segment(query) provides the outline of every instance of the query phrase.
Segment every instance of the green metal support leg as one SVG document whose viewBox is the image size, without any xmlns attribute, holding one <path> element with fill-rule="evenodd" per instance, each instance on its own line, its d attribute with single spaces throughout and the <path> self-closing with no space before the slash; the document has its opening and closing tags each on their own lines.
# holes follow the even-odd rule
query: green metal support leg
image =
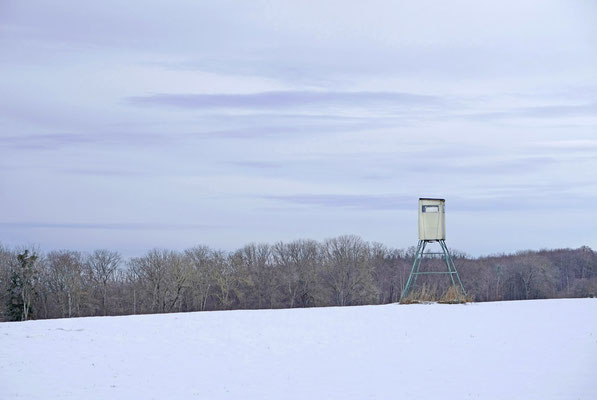
<svg viewBox="0 0 597 400">
<path fill-rule="evenodd" d="M 417 264 L 419 257 L 419 252 L 421 249 L 423 245 L 423 241 L 419 240 L 415 254 L 415 256 L 409 277 L 405 286 L 401 294 L 400 298 L 401 302 L 407 295 L 411 286 L 412 281 L 414 276 L 416 276 L 415 272 L 417 269 Z"/>
<path fill-rule="evenodd" d="M 400 297 L 400 301 L 404 300 L 412 289 L 416 286 L 418 276 L 422 274 L 449 274 L 451 280 L 452 286 L 459 287 L 462 296 L 466 295 L 463 284 L 457 271 L 452 257 L 444 240 L 438 240 L 442 251 L 441 253 L 425 253 L 425 251 L 427 244 L 434 241 L 419 240 L 416 251 L 415 256 L 409 277 Z M 434 255 L 442 255 L 448 270 L 447 272 L 438 271 L 422 272 L 420 270 L 421 264 L 424 257 L 431 254 Z M 464 302 L 464 296 L 459 300 Z"/>
</svg>

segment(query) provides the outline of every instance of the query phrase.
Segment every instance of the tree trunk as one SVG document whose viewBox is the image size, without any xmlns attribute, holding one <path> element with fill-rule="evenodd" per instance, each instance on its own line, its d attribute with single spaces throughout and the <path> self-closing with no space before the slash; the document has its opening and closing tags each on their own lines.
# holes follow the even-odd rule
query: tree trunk
<svg viewBox="0 0 597 400">
<path fill-rule="evenodd" d="M 72 293 L 68 292 L 68 317 L 70 318 L 72 315 L 72 305 L 71 294 Z"/>
</svg>

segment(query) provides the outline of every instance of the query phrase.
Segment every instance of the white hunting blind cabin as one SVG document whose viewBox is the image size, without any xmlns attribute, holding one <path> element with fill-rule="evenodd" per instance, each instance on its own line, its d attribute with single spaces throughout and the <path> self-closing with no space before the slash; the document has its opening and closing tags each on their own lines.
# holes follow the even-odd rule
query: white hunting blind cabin
<svg viewBox="0 0 597 400">
<path fill-rule="evenodd" d="M 418 209 L 418 232 L 419 240 L 411 272 L 405 287 L 401 295 L 401 300 L 404 300 L 415 285 L 419 275 L 430 274 L 448 274 L 451 280 L 451 285 L 459 289 L 461 297 L 460 301 L 464 299 L 465 291 L 451 255 L 445 242 L 446 238 L 445 211 L 445 199 L 435 198 L 419 198 Z M 421 264 L 423 259 L 429 256 L 441 256 L 447 267 L 447 271 L 421 271 Z M 440 252 L 425 252 L 428 244 L 438 242 L 442 251 Z"/>
<path fill-rule="evenodd" d="M 419 198 L 419 240 L 446 240 L 445 217 L 445 199 Z"/>
</svg>

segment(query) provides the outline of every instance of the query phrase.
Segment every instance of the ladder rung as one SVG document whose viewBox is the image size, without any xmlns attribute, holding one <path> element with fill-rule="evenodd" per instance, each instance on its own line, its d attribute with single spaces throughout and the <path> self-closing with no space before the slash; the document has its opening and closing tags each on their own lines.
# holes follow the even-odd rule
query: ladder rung
<svg viewBox="0 0 597 400">
<path fill-rule="evenodd" d="M 414 272 L 413 274 L 417 275 L 422 274 L 454 274 L 457 272 L 453 271 L 448 271 L 444 272 L 438 271 L 429 271 L 427 272 Z"/>
</svg>

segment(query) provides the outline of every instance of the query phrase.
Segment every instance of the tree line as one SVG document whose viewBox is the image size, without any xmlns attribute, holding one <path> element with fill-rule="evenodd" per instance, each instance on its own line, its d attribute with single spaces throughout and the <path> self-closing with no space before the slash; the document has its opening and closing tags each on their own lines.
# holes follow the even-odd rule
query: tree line
<svg viewBox="0 0 597 400">
<path fill-rule="evenodd" d="M 370 243 L 357 236 L 347 235 L 328 239 L 321 242 L 306 239 L 289 242 L 251 244 L 230 252 L 199 246 L 180 251 L 153 249 L 142 256 L 125 259 L 117 252 L 103 249 L 87 253 L 69 250 L 59 250 L 43 253 L 33 249 L 0 247 L 0 321 L 71 317 L 241 309 L 261 309 L 382 304 L 398 302 L 411 270 L 415 249 L 393 249 L 378 243 Z M 453 255 L 468 297 L 474 301 L 485 301 L 595 296 L 597 292 L 597 253 L 587 246 L 576 249 L 562 249 L 521 252 L 474 258 L 457 251 Z M 420 277 L 418 285 L 440 293 L 449 287 L 449 279 L 442 275 Z M 430 256 L 421 267 L 430 270 L 442 270 L 445 266 L 440 258 Z"/>
</svg>

